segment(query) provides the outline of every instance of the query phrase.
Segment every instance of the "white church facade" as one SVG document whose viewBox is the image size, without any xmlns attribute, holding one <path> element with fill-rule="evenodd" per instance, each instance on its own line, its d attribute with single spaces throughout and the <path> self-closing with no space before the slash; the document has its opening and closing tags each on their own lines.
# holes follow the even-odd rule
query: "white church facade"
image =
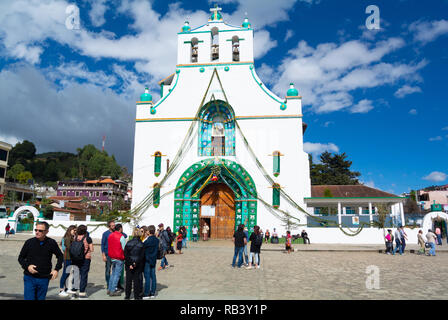
<svg viewBox="0 0 448 320">
<path fill-rule="evenodd" d="M 157 225 L 162 223 L 176 231 L 179 226 L 185 226 L 190 236 L 193 225 L 201 227 L 206 223 L 210 228 L 210 237 L 217 239 L 231 239 L 236 226 L 242 223 L 251 231 L 256 224 L 263 230 L 276 228 L 279 235 L 284 235 L 289 224 L 296 225 L 296 234 L 305 228 L 312 239 L 313 234 L 324 242 L 332 242 L 325 234 L 339 232 L 343 237 L 337 237 L 337 242 L 356 242 L 355 237 L 343 241 L 344 234 L 337 228 L 318 227 L 306 228 L 311 216 L 320 215 L 314 207 L 337 205 L 337 222 L 340 227 L 344 220 L 342 216 L 349 214 L 344 208 L 344 195 L 338 200 L 325 201 L 324 195 L 312 195 L 308 155 L 303 147 L 304 124 L 302 110 L 302 98 L 292 84 L 285 91 L 285 96 L 280 97 L 269 90 L 256 74 L 253 52 L 253 30 L 247 18 L 241 26 L 233 26 L 224 22 L 218 8 L 214 8 L 208 23 L 192 30 L 187 21 L 178 35 L 178 51 L 175 72 L 160 82 L 162 97 L 155 103 L 147 89 L 136 104 L 136 116 L 134 150 L 132 211 L 139 213 L 139 225 Z M 356 201 L 350 196 L 349 202 L 358 206 L 355 213 L 368 215 L 367 221 L 371 221 L 375 213 L 371 205 L 383 196 L 395 208 L 394 215 L 403 221 L 402 198 L 393 195 L 385 194 L 369 198 L 360 196 Z M 360 238 L 360 243 L 369 243 L 372 237 L 377 237 L 377 228 L 370 230 L 371 236 Z"/>
</svg>

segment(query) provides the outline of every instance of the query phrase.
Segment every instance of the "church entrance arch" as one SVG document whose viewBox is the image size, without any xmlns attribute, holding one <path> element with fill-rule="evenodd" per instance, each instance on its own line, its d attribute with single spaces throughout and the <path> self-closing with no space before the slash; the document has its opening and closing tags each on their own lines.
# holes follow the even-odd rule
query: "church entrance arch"
<svg viewBox="0 0 448 320">
<path fill-rule="evenodd" d="M 251 233 L 257 222 L 257 191 L 252 178 L 242 166 L 231 160 L 217 159 L 206 159 L 198 162 L 189 167 L 181 176 L 176 186 L 174 204 L 174 218 L 173 229 L 174 233 L 181 226 L 185 226 L 190 239 L 193 225 L 201 227 L 206 221 L 210 228 L 210 238 L 215 239 L 228 239 L 232 237 L 234 231 L 239 224 L 245 224 Z M 200 236 L 203 229 L 199 228 Z"/>
</svg>

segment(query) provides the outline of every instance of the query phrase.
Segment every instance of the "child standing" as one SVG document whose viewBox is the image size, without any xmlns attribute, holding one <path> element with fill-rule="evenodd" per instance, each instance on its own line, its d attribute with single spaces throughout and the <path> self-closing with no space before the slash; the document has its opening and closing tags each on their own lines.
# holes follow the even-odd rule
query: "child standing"
<svg viewBox="0 0 448 320">
<path fill-rule="evenodd" d="M 290 231 L 287 231 L 286 240 L 285 244 L 287 252 L 288 252 L 289 255 L 291 251 L 291 244 L 292 240 L 290 239 L 292 239 Z"/>
<path fill-rule="evenodd" d="M 179 229 L 178 234 L 176 239 L 177 243 L 177 249 L 179 254 L 182 254 L 181 249 L 182 251 L 182 245 L 183 235 L 181 229 Z"/>
<path fill-rule="evenodd" d="M 392 253 L 393 249 L 393 243 L 394 237 L 391 229 L 388 229 L 388 233 L 385 237 L 386 241 L 386 254 L 394 254 Z"/>
</svg>

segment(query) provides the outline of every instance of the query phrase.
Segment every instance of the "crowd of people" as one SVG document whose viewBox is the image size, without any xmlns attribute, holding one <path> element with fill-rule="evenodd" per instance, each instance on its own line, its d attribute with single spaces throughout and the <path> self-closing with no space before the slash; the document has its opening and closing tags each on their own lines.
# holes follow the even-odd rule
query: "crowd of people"
<svg viewBox="0 0 448 320">
<path fill-rule="evenodd" d="M 406 242 L 408 239 L 403 226 L 399 226 L 393 234 L 391 229 L 386 230 L 389 231 L 385 237 L 386 247 L 386 254 L 391 255 L 395 255 L 397 252 L 401 255 L 403 255 L 406 246 Z M 435 247 L 438 240 L 438 236 L 429 228 L 426 237 L 426 242 L 423 236 L 423 231 L 420 229 L 417 235 L 420 248 L 418 253 L 429 256 L 435 256 L 436 254 Z M 425 248 L 429 248 L 429 252 L 427 254 Z M 393 247 L 395 242 L 395 248 Z M 441 240 L 439 244 L 441 245 Z"/>
<path fill-rule="evenodd" d="M 155 225 L 136 227 L 129 238 L 123 231 L 123 226 L 112 221 L 107 222 L 108 229 L 102 234 L 101 247 L 102 258 L 105 265 L 105 278 L 107 294 L 111 296 L 120 296 L 124 293 L 124 299 L 129 300 L 133 292 L 133 298 L 137 300 L 150 299 L 155 297 L 157 287 L 156 272 L 157 260 L 161 260 L 159 271 L 173 266 L 168 263 L 167 254 L 174 253 L 173 246 L 175 240 L 178 253 L 182 253 L 182 248 L 186 247 L 187 233 L 185 226 L 180 227 L 175 236 L 169 227 L 165 229 L 163 223 L 159 224 L 157 231 Z M 68 227 L 64 236 L 61 240 L 60 246 L 54 239 L 47 237 L 50 225 L 46 222 L 37 222 L 35 230 L 36 236 L 26 241 L 21 250 L 18 260 L 24 271 L 24 300 L 45 300 L 50 280 L 56 279 L 61 269 L 60 288 L 59 296 L 86 299 L 87 295 L 86 291 L 92 256 L 94 252 L 93 242 L 85 225 L 72 225 Z M 57 261 L 55 267 L 52 267 L 52 258 L 55 254 Z"/>
</svg>

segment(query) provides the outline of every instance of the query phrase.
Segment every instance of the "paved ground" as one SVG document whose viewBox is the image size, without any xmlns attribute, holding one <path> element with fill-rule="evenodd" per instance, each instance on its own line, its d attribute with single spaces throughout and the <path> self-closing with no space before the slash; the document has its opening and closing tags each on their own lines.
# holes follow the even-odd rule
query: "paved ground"
<svg viewBox="0 0 448 320">
<path fill-rule="evenodd" d="M 296 251 L 288 255 L 282 251 L 282 245 L 267 244 L 262 246 L 261 268 L 256 270 L 234 269 L 230 266 L 233 255 L 233 245 L 231 241 L 208 241 L 189 244 L 182 255 L 168 255 L 168 261 L 175 267 L 157 272 L 157 299 L 193 299 L 204 300 L 213 299 L 234 300 L 239 299 L 260 300 L 283 299 L 281 300 L 298 299 L 448 299 L 448 286 L 446 278 L 448 271 L 448 245 L 436 246 L 439 254 L 435 257 L 419 256 L 408 251 L 402 256 L 391 256 L 378 252 L 383 246 L 314 245 L 295 245 Z M 17 261 L 18 254 L 25 240 L 33 235 L 15 235 L 6 240 L 0 239 L 0 299 L 23 299 L 22 270 Z M 111 298 L 106 295 L 103 264 L 99 246 L 95 245 L 87 292 L 90 300 L 122 300 L 124 296 Z M 366 269 L 370 266 L 375 266 L 379 272 L 379 289 L 366 289 L 366 281 L 371 273 Z M 57 296 L 59 283 L 59 279 L 51 282 L 47 299 L 62 299 Z M 416 249 L 417 245 L 408 245 L 409 249 Z"/>
</svg>

